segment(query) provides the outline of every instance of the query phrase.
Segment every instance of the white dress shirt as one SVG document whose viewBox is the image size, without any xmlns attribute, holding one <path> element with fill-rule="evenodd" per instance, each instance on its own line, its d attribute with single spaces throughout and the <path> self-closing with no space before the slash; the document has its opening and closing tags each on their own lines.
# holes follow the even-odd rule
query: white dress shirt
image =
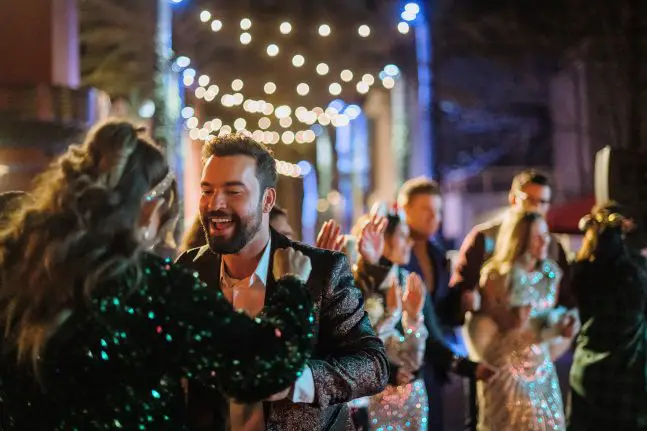
<svg viewBox="0 0 647 431">
<path fill-rule="evenodd" d="M 225 297 L 233 306 L 237 310 L 243 311 L 251 317 L 256 317 L 264 308 L 266 288 L 268 279 L 271 250 L 271 239 L 267 244 L 255 271 L 252 275 L 243 279 L 235 279 L 229 276 L 224 260 L 221 260 L 220 277 L 220 287 Z M 230 406 L 230 420 L 232 431 L 259 431 L 265 429 L 264 424 L 262 406 L 248 406 L 237 404 L 232 402 Z M 313 403 L 315 398 L 314 381 L 311 369 L 306 365 L 301 375 L 294 383 L 291 400 L 295 403 Z"/>
</svg>

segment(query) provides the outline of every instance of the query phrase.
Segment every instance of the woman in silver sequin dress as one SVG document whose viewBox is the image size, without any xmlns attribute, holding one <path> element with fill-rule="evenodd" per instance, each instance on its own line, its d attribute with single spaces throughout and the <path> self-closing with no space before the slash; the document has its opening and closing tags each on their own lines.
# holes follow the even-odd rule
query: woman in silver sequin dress
<svg viewBox="0 0 647 431">
<path fill-rule="evenodd" d="M 380 338 L 384 341 L 391 368 L 391 380 L 385 391 L 368 399 L 369 428 L 373 431 L 427 431 L 428 401 L 424 382 L 419 372 L 423 362 L 428 333 L 423 321 L 423 309 L 426 289 L 422 280 L 418 275 L 407 272 L 399 266 L 408 262 L 412 246 L 407 225 L 398 214 L 392 214 L 383 219 L 374 217 L 364 227 L 360 235 L 359 246 L 360 259 L 356 268 L 356 279 L 365 296 L 365 307 L 371 322 Z"/>
<path fill-rule="evenodd" d="M 561 275 L 558 265 L 547 257 L 547 250 L 550 239 L 546 223 L 540 215 L 533 213 L 511 213 L 502 225 L 493 258 L 483 267 L 481 282 L 482 305 L 480 311 L 469 317 L 466 323 L 468 346 L 472 358 L 485 361 L 498 368 L 498 374 L 486 383 L 478 382 L 479 421 L 478 431 L 565 431 L 565 421 L 563 404 L 553 360 L 567 349 L 574 334 L 577 317 L 565 309 L 556 309 L 557 291 Z"/>
</svg>

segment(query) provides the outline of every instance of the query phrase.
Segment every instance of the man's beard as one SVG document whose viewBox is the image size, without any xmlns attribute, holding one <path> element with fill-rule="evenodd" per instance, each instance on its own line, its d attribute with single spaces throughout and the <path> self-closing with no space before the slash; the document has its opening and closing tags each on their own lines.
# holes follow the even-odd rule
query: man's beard
<svg viewBox="0 0 647 431">
<path fill-rule="evenodd" d="M 205 236 L 209 247 L 212 252 L 218 254 L 233 254 L 237 253 L 249 243 L 259 231 L 262 223 L 262 212 L 259 204 L 258 210 L 249 217 L 244 220 L 236 213 L 228 214 L 222 211 L 218 211 L 210 212 L 200 217 Z M 216 217 L 231 218 L 234 229 L 230 238 L 223 236 L 211 236 L 210 233 L 211 220 L 212 217 Z"/>
</svg>

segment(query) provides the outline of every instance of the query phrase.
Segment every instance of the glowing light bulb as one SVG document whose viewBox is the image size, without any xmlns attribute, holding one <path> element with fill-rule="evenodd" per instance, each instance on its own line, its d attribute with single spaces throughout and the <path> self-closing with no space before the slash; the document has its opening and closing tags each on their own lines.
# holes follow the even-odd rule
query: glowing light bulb
<svg viewBox="0 0 647 431">
<path fill-rule="evenodd" d="M 329 93 L 334 96 L 340 95 L 339 94 L 342 92 L 342 88 L 340 84 L 335 82 L 334 82 L 329 85 Z"/>
<path fill-rule="evenodd" d="M 205 10 L 200 13 L 200 20 L 204 23 L 208 22 L 211 18 L 211 13 L 208 11 Z"/>
<path fill-rule="evenodd" d="M 244 84 L 242 80 L 240 79 L 236 79 L 232 81 L 231 86 L 232 90 L 237 92 L 241 90 L 243 88 Z"/>
<path fill-rule="evenodd" d="M 325 75 L 329 73 L 329 66 L 325 63 L 319 63 L 316 67 L 316 72 L 320 75 Z"/>
<path fill-rule="evenodd" d="M 264 84 L 264 92 L 269 95 L 273 94 L 276 90 L 277 88 L 275 83 L 271 82 L 268 82 Z"/>
<path fill-rule="evenodd" d="M 310 90 L 309 85 L 305 83 L 302 83 L 298 84 L 296 89 L 298 94 L 302 96 L 304 96 L 308 94 Z"/>
<path fill-rule="evenodd" d="M 353 78 L 353 72 L 347 69 L 345 70 L 343 70 L 340 74 L 341 79 L 345 82 L 348 82 L 352 80 Z"/>
<path fill-rule="evenodd" d="M 375 81 L 375 79 L 373 75 L 367 73 L 362 76 L 362 82 L 366 83 L 369 86 L 373 85 Z"/>
<path fill-rule="evenodd" d="M 198 79 L 198 83 L 199 85 L 204 87 L 208 85 L 210 81 L 210 77 L 206 75 L 201 75 Z"/>
<path fill-rule="evenodd" d="M 192 129 L 196 128 L 198 125 L 198 120 L 196 117 L 192 117 L 188 119 L 187 118 L 186 124 L 187 128 Z"/>
<path fill-rule="evenodd" d="M 361 81 L 357 83 L 356 87 L 357 91 L 361 94 L 366 94 L 369 90 L 369 86 L 366 82 L 362 81 Z"/>
<path fill-rule="evenodd" d="M 279 123 L 281 127 L 286 128 L 290 127 L 292 124 L 292 118 L 290 117 L 284 117 L 279 120 Z"/>
<path fill-rule="evenodd" d="M 286 21 L 281 23 L 279 29 L 282 34 L 288 34 L 292 31 L 292 27 L 291 23 Z"/>
<path fill-rule="evenodd" d="M 245 119 L 241 118 L 239 118 L 234 121 L 234 127 L 237 131 L 241 130 L 245 128 L 247 123 Z"/>
<path fill-rule="evenodd" d="M 222 28 L 223 26 L 222 21 L 221 21 L 217 19 L 211 22 L 211 30 L 214 32 L 219 32 Z"/>
<path fill-rule="evenodd" d="M 303 55 L 298 54 L 294 56 L 293 55 L 292 62 L 293 66 L 296 67 L 301 67 L 304 65 L 305 61 L 305 59 Z"/>
<path fill-rule="evenodd" d="M 264 130 L 269 128 L 271 125 L 271 121 L 270 119 L 266 117 L 263 117 L 258 120 L 258 124 L 259 128 Z"/>
<path fill-rule="evenodd" d="M 267 54 L 272 57 L 278 55 L 279 51 L 279 47 L 275 44 L 269 44 L 266 49 Z"/>
<path fill-rule="evenodd" d="M 243 18 L 240 22 L 240 28 L 243 30 L 248 30 L 251 28 L 252 24 L 251 20 L 248 18 Z"/>
<path fill-rule="evenodd" d="M 395 81 L 392 77 L 388 76 L 382 80 L 382 82 L 383 86 L 387 89 L 392 89 L 395 85 Z"/>
<path fill-rule="evenodd" d="M 358 33 L 360 37 L 364 37 L 364 38 L 368 37 L 371 33 L 371 29 L 370 28 L 368 25 L 361 25 L 358 29 Z"/>
<path fill-rule="evenodd" d="M 241 44 L 246 45 L 247 45 L 252 42 L 252 37 L 250 33 L 245 32 L 240 35 L 240 40 Z"/>
<path fill-rule="evenodd" d="M 281 140 L 282 140 L 284 144 L 289 145 L 293 143 L 295 139 L 294 133 L 290 131 L 285 131 L 281 136 Z"/>
<path fill-rule="evenodd" d="M 319 35 L 323 37 L 326 37 L 330 35 L 331 33 L 331 28 L 330 26 L 326 24 L 323 24 L 319 26 L 318 31 Z"/>
<path fill-rule="evenodd" d="M 397 27 L 398 31 L 402 34 L 405 34 L 409 33 L 410 29 L 410 25 L 406 22 L 403 21 L 403 22 L 398 23 Z"/>
</svg>

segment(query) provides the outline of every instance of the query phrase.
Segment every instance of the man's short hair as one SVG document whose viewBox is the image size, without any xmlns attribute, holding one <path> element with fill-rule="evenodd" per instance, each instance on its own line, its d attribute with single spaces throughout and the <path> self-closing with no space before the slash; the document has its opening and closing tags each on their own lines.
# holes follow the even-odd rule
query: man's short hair
<svg viewBox="0 0 647 431">
<path fill-rule="evenodd" d="M 234 156 L 241 155 L 248 156 L 254 159 L 256 163 L 256 175 L 262 191 L 268 188 L 275 188 L 278 181 L 278 175 L 276 166 L 276 162 L 271 151 L 264 145 L 247 136 L 240 134 L 231 134 L 213 138 L 204 145 L 202 153 L 203 163 L 209 158 L 213 156 L 220 157 Z"/>
<path fill-rule="evenodd" d="M 545 186 L 550 187 L 550 182 L 547 176 L 540 172 L 533 169 L 528 169 L 518 173 L 513 179 L 511 187 L 512 192 L 520 191 L 524 186 L 531 184 L 535 184 L 541 186 Z"/>
<path fill-rule="evenodd" d="M 287 218 L 288 216 L 287 211 L 281 207 L 277 205 L 273 205 L 275 206 L 271 209 L 269 217 L 270 217 L 270 222 L 276 218 L 277 217 L 282 216 Z"/>
<path fill-rule="evenodd" d="M 398 196 L 398 205 L 401 207 L 408 205 L 413 198 L 418 195 L 434 195 L 441 196 L 441 190 L 439 184 L 435 181 L 429 178 L 423 176 L 408 180 L 401 186 Z"/>
</svg>

